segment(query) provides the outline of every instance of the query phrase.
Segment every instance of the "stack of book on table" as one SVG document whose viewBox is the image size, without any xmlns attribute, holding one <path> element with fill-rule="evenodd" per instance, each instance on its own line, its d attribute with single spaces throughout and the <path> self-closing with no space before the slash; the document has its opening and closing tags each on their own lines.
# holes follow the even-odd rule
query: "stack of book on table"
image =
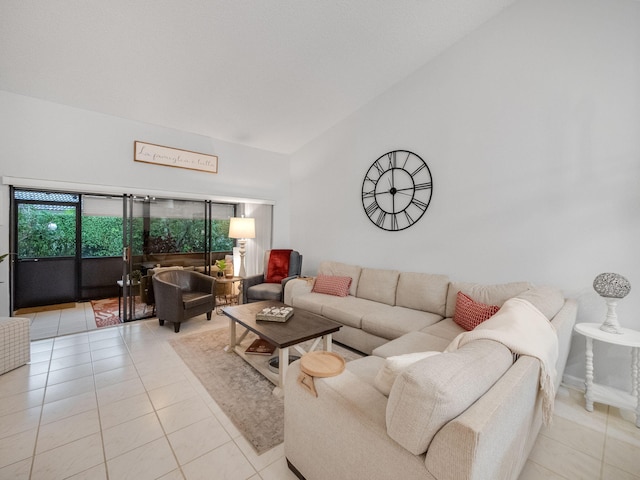
<svg viewBox="0 0 640 480">
<path fill-rule="evenodd" d="M 245 351 L 246 354 L 261 355 L 272 355 L 274 352 L 276 347 L 267 341 L 261 338 L 258 338 L 249 345 Z"/>
<path fill-rule="evenodd" d="M 256 314 L 256 320 L 283 322 L 287 321 L 293 314 L 293 307 L 288 307 L 285 306 L 281 307 L 268 307 L 263 309 Z"/>
</svg>

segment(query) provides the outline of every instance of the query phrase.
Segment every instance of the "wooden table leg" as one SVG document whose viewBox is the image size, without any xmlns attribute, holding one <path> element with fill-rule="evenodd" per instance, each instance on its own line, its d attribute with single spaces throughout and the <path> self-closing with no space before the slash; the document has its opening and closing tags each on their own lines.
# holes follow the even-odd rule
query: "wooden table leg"
<svg viewBox="0 0 640 480">
<path fill-rule="evenodd" d="M 284 389 L 286 374 L 288 368 L 289 362 L 289 349 L 290 348 L 287 347 L 279 349 L 279 367 L 278 376 L 279 374 L 278 383 L 278 387 Z"/>
<path fill-rule="evenodd" d="M 236 323 L 233 319 L 229 318 L 229 344 L 223 349 L 228 353 L 229 353 L 233 352 L 236 346 Z"/>
<path fill-rule="evenodd" d="M 332 350 L 332 334 L 328 334 L 322 337 L 323 341 L 323 347 L 324 351 L 331 352 Z"/>
</svg>

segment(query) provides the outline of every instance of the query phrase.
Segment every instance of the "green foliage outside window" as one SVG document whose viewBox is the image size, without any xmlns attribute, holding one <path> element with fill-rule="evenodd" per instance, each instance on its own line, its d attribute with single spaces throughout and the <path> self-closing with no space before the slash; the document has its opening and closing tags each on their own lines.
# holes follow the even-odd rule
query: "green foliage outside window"
<svg viewBox="0 0 640 480">
<path fill-rule="evenodd" d="M 75 255 L 76 238 L 75 231 L 75 208 L 71 207 L 67 208 L 61 207 L 55 210 L 44 208 L 40 205 L 20 204 L 18 211 L 18 258 L 26 258 L 67 257 Z"/>
<path fill-rule="evenodd" d="M 190 253 L 203 252 L 205 248 L 204 236 L 205 224 L 204 220 L 198 219 L 194 220 L 182 219 L 152 218 L 150 224 L 149 239 L 145 253 Z M 212 235 L 210 251 L 231 251 L 234 245 L 233 239 L 228 238 L 229 220 L 212 220 Z"/>
<path fill-rule="evenodd" d="M 228 237 L 229 231 L 230 220 L 212 220 L 212 233 L 210 251 L 231 251 L 234 246 L 234 240 Z"/>
<path fill-rule="evenodd" d="M 108 257 L 121 256 L 123 247 L 122 236 L 122 218 L 118 217 L 96 216 L 83 216 L 82 221 L 82 257 Z"/>
<path fill-rule="evenodd" d="M 19 258 L 34 258 L 75 256 L 75 208 L 51 210 L 28 204 L 20 204 L 18 214 Z M 165 219 L 151 219 L 149 237 L 145 253 L 195 253 L 204 251 L 204 219 Z M 114 257 L 122 255 L 122 218 L 106 216 L 82 216 L 82 254 L 83 258 L 100 257 Z M 231 251 L 234 245 L 233 240 L 228 238 L 229 220 L 212 220 L 212 230 L 211 251 Z M 134 218 L 133 223 L 133 255 L 143 255 L 143 218 Z"/>
</svg>

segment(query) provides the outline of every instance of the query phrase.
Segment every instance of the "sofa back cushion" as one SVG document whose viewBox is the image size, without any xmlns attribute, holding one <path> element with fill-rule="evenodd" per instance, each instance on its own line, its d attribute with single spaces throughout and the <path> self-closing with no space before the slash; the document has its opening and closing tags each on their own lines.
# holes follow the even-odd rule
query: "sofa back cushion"
<svg viewBox="0 0 640 480">
<path fill-rule="evenodd" d="M 161 272 L 158 272 L 154 275 L 163 281 L 179 287 L 183 291 L 189 291 L 191 288 L 191 271 L 186 271 L 181 268 L 179 269 L 169 268 Z"/>
<path fill-rule="evenodd" d="M 349 295 L 356 296 L 360 276 L 362 268 L 358 266 L 346 264 L 338 262 L 329 261 L 325 261 L 320 263 L 318 270 L 318 274 L 321 274 L 331 276 L 348 276 L 352 278 L 351 285 L 349 289 Z"/>
<path fill-rule="evenodd" d="M 399 276 L 396 294 L 396 305 L 412 309 L 434 313 L 444 317 L 446 304 L 449 281 L 446 275 L 419 273 L 408 273 L 402 272 Z"/>
<path fill-rule="evenodd" d="M 496 305 L 501 307 L 504 302 L 509 299 L 516 296 L 532 287 L 529 282 L 516 282 L 501 284 L 488 285 L 465 282 L 450 282 L 448 291 L 445 317 L 453 317 L 457 298 L 457 293 L 460 291 L 474 300 L 488 305 Z"/>
<path fill-rule="evenodd" d="M 550 321 L 558 313 L 565 303 L 564 295 L 560 289 L 548 286 L 536 286 L 517 295 L 517 297 L 528 301 L 532 304 L 546 316 Z"/>
<path fill-rule="evenodd" d="M 397 377 L 391 389 L 386 411 L 386 422 L 388 435 L 414 455 L 422 454 L 427 450 L 432 439 L 443 426 L 463 412 L 494 385 L 493 384 L 513 365 L 513 356 L 510 350 L 502 344 L 489 340 L 476 340 L 455 351 L 432 356 L 413 364 Z"/>
<path fill-rule="evenodd" d="M 357 291 L 357 297 L 386 304 L 391 306 L 395 305 L 397 286 L 400 272 L 396 270 L 385 270 L 379 269 L 363 268 L 361 273 Z"/>
</svg>

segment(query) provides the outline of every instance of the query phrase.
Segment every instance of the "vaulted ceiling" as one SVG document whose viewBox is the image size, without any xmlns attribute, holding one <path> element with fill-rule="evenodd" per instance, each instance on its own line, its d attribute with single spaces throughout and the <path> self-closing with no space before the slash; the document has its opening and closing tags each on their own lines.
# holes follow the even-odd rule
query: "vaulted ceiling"
<svg viewBox="0 0 640 480">
<path fill-rule="evenodd" d="M 43 1 L 1 0 L 0 5 L 0 90 L 16 93 L 128 119 L 163 126 L 282 153 L 293 152 L 413 72 L 516 0 L 75 0 L 49 0 Z"/>
</svg>

